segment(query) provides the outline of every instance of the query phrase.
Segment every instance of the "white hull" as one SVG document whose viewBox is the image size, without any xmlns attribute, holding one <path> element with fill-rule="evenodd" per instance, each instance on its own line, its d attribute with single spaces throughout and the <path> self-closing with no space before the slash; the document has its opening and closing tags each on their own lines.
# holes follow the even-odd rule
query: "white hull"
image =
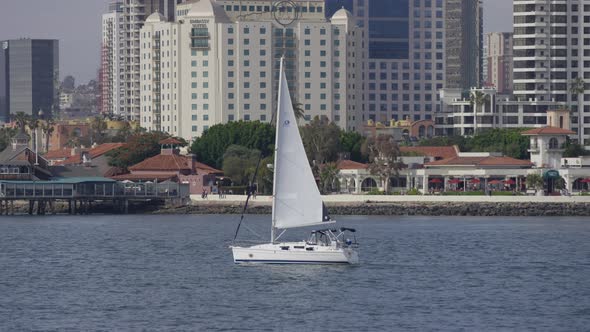
<svg viewBox="0 0 590 332">
<path fill-rule="evenodd" d="M 265 244 L 248 247 L 232 247 L 233 256 L 235 264 L 250 263 L 277 264 L 358 264 L 359 260 L 357 252 L 351 248 L 345 248 L 333 246 L 315 245 L 310 245 L 303 242 L 291 242 L 289 243 Z"/>
</svg>

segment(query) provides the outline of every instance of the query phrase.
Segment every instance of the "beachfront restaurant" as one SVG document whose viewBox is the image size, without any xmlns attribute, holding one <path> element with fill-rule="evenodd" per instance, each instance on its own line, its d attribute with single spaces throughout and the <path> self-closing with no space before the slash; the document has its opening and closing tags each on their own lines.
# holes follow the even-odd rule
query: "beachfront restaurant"
<svg viewBox="0 0 590 332">
<path fill-rule="evenodd" d="M 445 191 L 482 191 L 489 190 L 494 191 L 525 190 L 526 176 L 531 173 L 536 173 L 540 171 L 533 168 L 533 162 L 500 156 L 489 153 L 460 153 L 455 156 L 448 158 L 417 164 L 410 168 L 400 169 L 398 177 L 392 177 L 389 181 L 389 192 L 395 192 L 404 193 L 412 189 L 417 189 L 424 194 L 436 194 Z M 377 190 L 384 190 L 383 186 L 384 182 L 376 175 L 371 174 L 368 169 L 368 165 L 354 162 L 347 161 L 339 163 L 341 186 L 341 193 L 361 194 Z"/>
</svg>

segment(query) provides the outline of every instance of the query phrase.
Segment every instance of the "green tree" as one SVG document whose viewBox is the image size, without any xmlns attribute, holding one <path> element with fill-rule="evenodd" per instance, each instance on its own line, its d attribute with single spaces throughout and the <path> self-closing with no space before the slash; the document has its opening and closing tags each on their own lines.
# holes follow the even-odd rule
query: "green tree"
<svg viewBox="0 0 590 332">
<path fill-rule="evenodd" d="M 36 151 L 38 147 L 38 143 L 37 130 L 40 126 L 40 124 L 39 120 L 35 118 L 29 117 L 28 124 L 27 122 L 27 127 L 29 128 L 31 135 L 31 137 L 33 137 L 32 145 L 31 146 L 34 152 L 35 151 Z"/>
<path fill-rule="evenodd" d="M 389 182 L 390 178 L 399 176 L 399 171 L 403 164 L 397 159 L 400 155 L 400 150 L 392 135 L 385 135 L 381 134 L 376 138 L 368 138 L 363 146 L 363 151 L 369 158 L 369 170 L 371 174 L 379 176 L 381 179 L 384 190 L 386 194 L 389 192 Z"/>
<path fill-rule="evenodd" d="M 573 142 L 568 138 L 565 144 L 565 150 L 563 154 L 563 158 L 572 158 L 589 155 L 590 153 L 589 151 L 585 150 L 583 146 L 577 143 Z"/>
<path fill-rule="evenodd" d="M 309 161 L 314 161 L 318 165 L 337 160 L 340 149 L 340 130 L 334 123 L 330 123 L 326 118 L 315 117 L 312 121 L 303 127 L 300 128 L 302 139 Z"/>
<path fill-rule="evenodd" d="M 496 129 L 498 128 L 484 131 L 472 137 L 467 139 L 465 145 L 466 151 L 496 152 L 500 152 L 504 155 L 519 159 L 528 159 L 529 138 L 520 134 L 527 129 L 526 128 L 506 129 Z"/>
<path fill-rule="evenodd" d="M 340 192 L 340 187 L 339 170 L 336 163 L 328 163 L 321 166 L 320 171 L 320 190 L 322 194 L 326 194 L 334 192 Z"/>
<path fill-rule="evenodd" d="M 18 133 L 18 129 L 6 127 L 2 127 L 4 128 L 0 128 L 0 152 L 7 148 L 9 145 L 12 137 L 13 137 Z"/>
<path fill-rule="evenodd" d="M 225 176 L 231 178 L 234 185 L 249 185 L 256 168 L 260 155 L 260 151 L 246 148 L 246 147 L 238 145 L 230 145 L 227 149 L 223 156 L 223 163 L 222 168 Z"/>
<path fill-rule="evenodd" d="M 425 139 L 420 140 L 418 143 L 419 146 L 452 146 L 456 145 L 462 151 L 467 151 L 467 143 L 470 138 L 462 136 L 439 136 L 441 137 L 436 137 Z"/>
<path fill-rule="evenodd" d="M 107 155 L 110 158 L 109 163 L 110 166 L 118 167 L 126 171 L 131 166 L 160 153 L 161 147 L 159 143 L 160 141 L 169 137 L 169 135 L 161 132 L 150 132 L 148 133 L 136 134 L 130 137 L 130 138 L 126 145 L 117 149 L 108 152 Z"/>
<path fill-rule="evenodd" d="M 19 128 L 20 132 L 24 132 L 27 125 L 31 117 L 23 112 L 18 112 L 12 116 L 14 121 L 17 123 L 17 127 Z"/>
<path fill-rule="evenodd" d="M 261 161 L 256 180 L 258 187 L 258 192 L 261 194 L 272 194 L 273 186 L 273 180 L 274 172 L 273 174 L 274 160 L 274 156 L 271 155 L 265 158 Z"/>
<path fill-rule="evenodd" d="M 527 188 L 531 188 L 536 190 L 540 190 L 543 189 L 544 185 L 544 180 L 542 176 L 542 175 L 534 173 L 535 174 L 531 174 L 527 175 L 526 180 L 526 184 Z"/>
<path fill-rule="evenodd" d="M 103 141 L 104 137 L 104 133 L 107 128 L 107 124 L 103 116 L 96 116 L 91 120 L 90 124 L 91 134 L 91 144 L 98 143 L 96 144 L 101 144 Z"/>
<path fill-rule="evenodd" d="M 111 143 L 112 142 L 126 142 L 132 134 L 131 124 L 130 126 L 129 122 L 125 121 L 122 128 L 118 130 L 116 134 L 110 138 Z"/>
<path fill-rule="evenodd" d="M 240 145 L 250 149 L 255 149 L 261 151 L 264 157 L 272 154 L 275 137 L 275 133 L 274 129 L 270 124 L 257 121 L 247 122 L 240 121 L 238 122 L 230 122 L 226 124 L 219 124 L 213 126 L 203 133 L 201 137 L 195 139 L 192 144 L 191 150 L 197 157 L 202 162 L 217 168 L 221 168 L 223 164 L 223 156 L 227 148 L 231 145 Z"/>
<path fill-rule="evenodd" d="M 340 133 L 340 143 L 342 151 L 345 152 L 350 153 L 350 159 L 359 162 L 363 162 L 367 161 L 363 157 L 361 150 L 365 139 L 362 135 L 357 132 L 350 131 L 346 131 L 342 130 Z"/>
<path fill-rule="evenodd" d="M 293 106 L 295 117 L 298 123 L 299 121 L 299 120 L 304 118 L 305 114 L 305 112 L 303 108 L 303 104 L 298 102 L 293 102 L 292 106 Z"/>
</svg>

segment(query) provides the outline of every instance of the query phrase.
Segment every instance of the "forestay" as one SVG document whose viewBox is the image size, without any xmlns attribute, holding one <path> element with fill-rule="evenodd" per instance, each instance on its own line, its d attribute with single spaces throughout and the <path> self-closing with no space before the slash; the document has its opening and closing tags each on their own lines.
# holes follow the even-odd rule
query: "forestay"
<svg viewBox="0 0 590 332">
<path fill-rule="evenodd" d="M 281 62 L 277 116 L 275 163 L 273 217 L 274 227 L 282 229 L 315 225 L 330 221 L 324 206 L 309 163 L 306 155 L 295 116 L 286 78 L 283 68 L 283 62 Z"/>
</svg>

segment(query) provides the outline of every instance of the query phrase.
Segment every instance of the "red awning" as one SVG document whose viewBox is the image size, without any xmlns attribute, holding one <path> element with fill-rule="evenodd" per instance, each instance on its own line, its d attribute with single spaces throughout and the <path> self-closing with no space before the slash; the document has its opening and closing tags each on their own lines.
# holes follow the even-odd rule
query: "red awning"
<svg viewBox="0 0 590 332">
<path fill-rule="evenodd" d="M 448 181 L 448 183 L 453 184 L 458 184 L 464 181 L 460 180 L 461 179 L 452 179 Z"/>
<path fill-rule="evenodd" d="M 473 178 L 475 179 L 471 179 L 470 182 L 471 183 L 481 183 L 481 180 L 477 178 Z"/>
<path fill-rule="evenodd" d="M 444 182 L 442 180 L 438 178 L 435 178 L 429 181 L 431 183 L 440 183 Z"/>
<path fill-rule="evenodd" d="M 489 181 L 488 184 L 493 184 L 491 185 L 500 184 L 503 182 L 499 180 L 491 180 L 493 181 Z"/>
<path fill-rule="evenodd" d="M 503 181 L 504 183 L 508 185 L 513 185 L 517 183 L 514 181 L 515 180 L 510 179 L 508 180 Z"/>
</svg>

